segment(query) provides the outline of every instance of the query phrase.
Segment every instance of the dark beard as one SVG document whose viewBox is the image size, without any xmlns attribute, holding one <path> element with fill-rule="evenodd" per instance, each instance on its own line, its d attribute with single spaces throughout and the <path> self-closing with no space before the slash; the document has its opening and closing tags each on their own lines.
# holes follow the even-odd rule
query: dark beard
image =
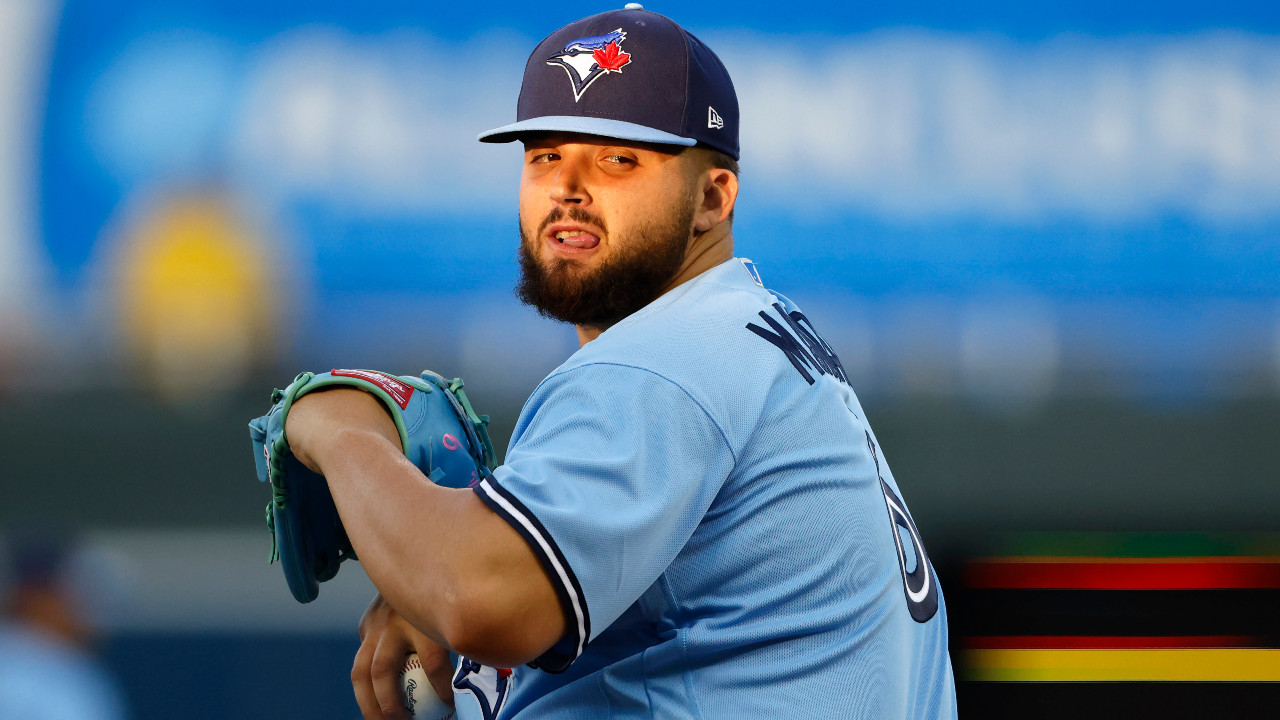
<svg viewBox="0 0 1280 720">
<path fill-rule="evenodd" d="M 603 221 L 574 206 L 565 211 L 558 207 L 541 223 L 536 236 L 529 239 L 521 222 L 518 257 L 522 273 L 515 291 L 518 297 L 546 317 L 577 325 L 606 328 L 637 311 L 656 299 L 681 268 L 692 236 L 693 203 L 689 202 L 677 208 L 667 221 L 641 227 L 632 236 L 617 239 L 613 255 L 593 270 L 581 271 L 572 260 L 554 257 L 546 268 L 535 257 L 529 248 L 532 242 L 543 242 L 542 233 L 546 226 L 565 217 L 578 222 L 590 223 L 604 231 Z"/>
</svg>

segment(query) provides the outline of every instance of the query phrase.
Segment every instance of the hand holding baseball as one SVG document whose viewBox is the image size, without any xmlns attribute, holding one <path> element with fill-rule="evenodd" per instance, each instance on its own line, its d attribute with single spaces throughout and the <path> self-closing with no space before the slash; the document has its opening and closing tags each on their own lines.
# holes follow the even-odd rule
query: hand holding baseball
<svg viewBox="0 0 1280 720">
<path fill-rule="evenodd" d="M 357 652 L 351 675 L 355 697 L 365 720 L 444 720 L 453 716 L 452 697 L 452 667 L 447 651 L 418 631 L 395 611 L 381 596 L 377 594 L 360 621 L 361 646 Z"/>
<path fill-rule="evenodd" d="M 400 675 L 403 703 L 414 720 L 448 720 L 454 717 L 454 707 L 443 701 L 432 687 L 417 653 L 412 653 L 408 657 Z"/>
</svg>

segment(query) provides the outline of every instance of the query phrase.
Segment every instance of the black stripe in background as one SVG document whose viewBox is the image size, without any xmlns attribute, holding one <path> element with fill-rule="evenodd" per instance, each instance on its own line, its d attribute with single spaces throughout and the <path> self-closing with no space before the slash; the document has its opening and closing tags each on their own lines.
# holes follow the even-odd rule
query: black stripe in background
<svg viewBox="0 0 1280 720">
<path fill-rule="evenodd" d="M 1207 720 L 1211 719 L 1234 720 L 1274 719 L 1280 716 L 1280 683 L 1193 682 L 963 682 L 957 684 L 957 704 L 961 720 L 1149 720 Z"/>
<path fill-rule="evenodd" d="M 1272 590 L 1212 590 L 1131 591 L 1067 590 L 964 590 L 949 598 L 949 616 L 957 635 L 970 636 L 1035 635 L 1133 636 L 1208 635 L 1235 635 L 1277 640 L 1271 647 L 1280 647 L 1280 591 Z"/>
</svg>

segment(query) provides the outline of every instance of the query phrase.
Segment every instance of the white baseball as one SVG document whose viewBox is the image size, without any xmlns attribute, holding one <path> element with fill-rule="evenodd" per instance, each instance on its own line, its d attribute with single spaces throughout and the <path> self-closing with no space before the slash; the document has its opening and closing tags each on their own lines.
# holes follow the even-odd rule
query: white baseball
<svg viewBox="0 0 1280 720">
<path fill-rule="evenodd" d="M 454 708 L 442 700 L 433 689 L 417 654 L 413 653 L 408 656 L 406 663 L 400 674 L 403 704 L 415 720 L 448 720 L 454 717 Z"/>
</svg>

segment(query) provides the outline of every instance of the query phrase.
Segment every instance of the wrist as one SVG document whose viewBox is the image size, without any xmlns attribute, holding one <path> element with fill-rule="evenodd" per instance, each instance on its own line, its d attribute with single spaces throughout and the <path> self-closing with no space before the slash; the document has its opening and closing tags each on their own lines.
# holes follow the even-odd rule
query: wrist
<svg viewBox="0 0 1280 720">
<path fill-rule="evenodd" d="M 323 475 L 323 470 L 333 452 L 343 452 L 342 448 L 352 443 L 360 443 L 381 437 L 386 439 L 399 449 L 399 436 L 393 421 L 382 403 L 371 394 L 352 388 L 334 388 L 314 392 L 299 398 L 292 408 L 286 421 L 285 432 L 291 451 L 299 461 L 313 471 Z"/>
</svg>

